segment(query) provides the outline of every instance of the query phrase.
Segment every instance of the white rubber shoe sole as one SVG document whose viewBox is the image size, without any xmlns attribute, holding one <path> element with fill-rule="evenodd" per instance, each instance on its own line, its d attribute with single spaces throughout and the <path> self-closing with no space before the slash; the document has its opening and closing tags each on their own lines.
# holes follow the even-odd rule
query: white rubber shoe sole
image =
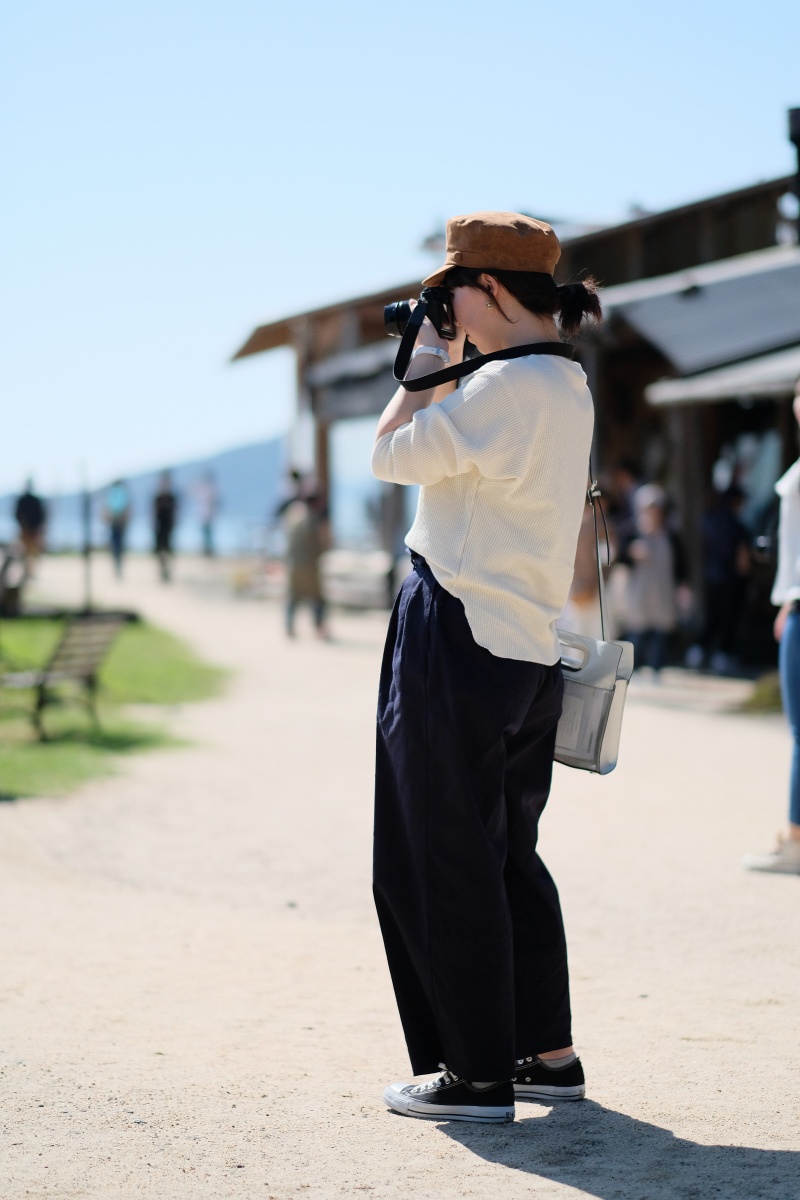
<svg viewBox="0 0 800 1200">
<path fill-rule="evenodd" d="M 585 1085 L 578 1085 L 570 1087 L 558 1086 L 514 1084 L 515 1097 L 523 1099 L 537 1099 L 579 1101 L 585 1098 Z"/>
<path fill-rule="evenodd" d="M 403 1115 L 436 1120 L 457 1120 L 484 1123 L 507 1123 L 513 1121 L 515 1116 L 515 1108 L 473 1105 L 466 1106 L 430 1103 L 408 1095 L 403 1090 L 408 1084 L 396 1083 L 388 1086 L 383 1093 L 383 1100 L 389 1108 Z"/>
</svg>

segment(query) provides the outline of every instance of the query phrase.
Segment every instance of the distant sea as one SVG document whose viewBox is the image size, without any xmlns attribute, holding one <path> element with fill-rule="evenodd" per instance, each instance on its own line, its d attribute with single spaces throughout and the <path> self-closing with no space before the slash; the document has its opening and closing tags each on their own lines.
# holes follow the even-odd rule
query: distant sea
<svg viewBox="0 0 800 1200">
<path fill-rule="evenodd" d="M 287 494 L 288 439 L 281 437 L 228 450 L 209 457 L 168 465 L 179 500 L 179 516 L 174 543 L 179 552 L 198 552 L 201 547 L 201 530 L 195 486 L 208 471 L 214 476 L 220 498 L 219 512 L 215 523 L 215 540 L 218 553 L 228 555 L 264 550 L 279 554 L 283 548 L 280 522 L 275 519 L 276 510 Z M 335 543 L 342 547 L 371 549 L 378 545 L 374 518 L 382 485 L 369 472 L 369 454 L 375 423 L 374 419 L 342 422 L 333 427 L 331 442 L 332 491 L 331 510 Z M 82 498 L 78 492 L 45 497 L 48 510 L 47 545 L 52 550 L 78 549 L 83 543 Z M 132 500 L 132 515 L 126 544 L 132 551 L 149 551 L 152 547 L 152 501 L 163 468 L 159 468 L 126 477 Z M 101 547 L 107 540 L 107 530 L 102 519 L 103 499 L 108 483 L 91 491 L 92 543 Z M 13 512 L 16 496 L 0 496 L 0 543 L 17 535 Z"/>
</svg>

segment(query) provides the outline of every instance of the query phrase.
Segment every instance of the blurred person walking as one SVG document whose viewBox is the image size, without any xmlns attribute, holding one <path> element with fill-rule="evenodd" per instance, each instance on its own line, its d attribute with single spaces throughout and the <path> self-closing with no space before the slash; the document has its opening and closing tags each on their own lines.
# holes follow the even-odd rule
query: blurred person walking
<svg viewBox="0 0 800 1200">
<path fill-rule="evenodd" d="M 104 501 L 104 517 L 109 530 L 109 545 L 116 577 L 121 578 L 123 574 L 123 562 L 125 550 L 125 540 L 131 513 L 131 506 L 129 490 L 123 479 L 117 479 L 108 487 Z"/>
<path fill-rule="evenodd" d="M 213 471 L 208 469 L 196 483 L 194 487 L 194 497 L 201 529 L 202 543 L 202 552 L 205 557 L 215 557 L 214 524 L 220 505 L 220 495 Z"/>
<path fill-rule="evenodd" d="M 384 653 L 378 703 L 374 868 L 375 901 L 413 1072 L 441 1072 L 430 1083 L 393 1083 L 383 1092 L 387 1106 L 408 1116 L 488 1122 L 513 1120 L 516 1098 L 581 1099 L 585 1080 L 572 1041 L 566 943 L 557 889 L 537 851 L 537 824 L 549 796 L 563 687 L 557 624 L 568 595 L 586 491 L 594 412 L 584 373 L 559 335 L 577 333 L 584 315 L 601 315 L 592 283 L 556 286 L 552 273 L 561 251 L 551 226 L 515 213 L 480 213 L 448 221 L 446 264 L 424 283 L 447 288 L 455 321 L 454 340 L 445 340 L 426 317 L 405 379 L 419 381 L 443 362 L 462 362 L 465 334 L 481 353 L 505 356 L 485 363 L 459 384 L 411 391 L 401 385 L 378 423 L 372 473 L 387 482 L 421 486 L 416 519 L 406 539 L 414 566 L 395 602 Z"/>
<path fill-rule="evenodd" d="M 627 637 L 633 643 L 637 669 L 648 665 L 657 680 L 665 662 L 669 635 L 677 625 L 678 609 L 676 591 L 683 574 L 682 561 L 677 540 L 666 528 L 667 493 L 658 484 L 650 483 L 638 488 L 634 498 L 635 531 L 625 550 L 620 553 L 620 560 L 629 564 L 626 601 Z"/>
<path fill-rule="evenodd" d="M 15 517 L 19 530 L 19 537 L 23 550 L 25 578 L 33 577 L 36 561 L 44 549 L 44 542 L 47 518 L 47 510 L 44 502 L 34 491 L 33 479 L 28 478 L 22 493 L 18 498 L 15 507 Z"/>
<path fill-rule="evenodd" d="M 324 595 L 321 571 L 321 559 L 330 542 L 327 514 L 321 497 L 313 491 L 303 498 L 296 498 L 288 504 L 283 513 L 287 540 L 286 550 L 287 588 L 285 618 L 287 637 L 295 637 L 295 619 L 298 606 L 307 602 L 311 607 L 317 636 L 325 641 L 329 638 L 326 617 L 327 608 Z"/>
<path fill-rule="evenodd" d="M 778 543 L 778 566 L 772 594 L 772 604 L 780 606 L 774 625 L 774 635 L 779 644 L 779 671 L 783 705 L 793 737 L 793 751 L 789 790 L 788 828 L 785 834 L 780 835 L 775 849 L 766 855 L 746 855 L 742 863 L 747 869 L 782 874 L 800 874 L 800 457 L 774 485 L 780 500 Z M 794 411 L 796 420 L 800 423 L 800 379 L 795 388 Z"/>
<path fill-rule="evenodd" d="M 733 673 L 738 667 L 737 648 L 740 621 L 751 564 L 750 541 L 747 531 L 738 516 L 746 494 L 734 483 L 724 493 L 715 495 L 702 521 L 705 617 L 700 641 L 686 652 L 686 665 L 694 669 L 706 664 L 712 672 L 723 675 Z"/>
<path fill-rule="evenodd" d="M 628 543 L 636 534 L 636 518 L 635 497 L 641 483 L 635 464 L 631 460 L 622 459 L 612 468 L 609 494 L 608 517 L 609 524 L 613 528 L 618 545 L 623 553 Z"/>
<path fill-rule="evenodd" d="M 621 459 L 612 467 L 608 480 L 604 481 L 603 494 L 608 497 L 607 514 L 607 523 L 615 561 L 608 572 L 606 596 L 607 611 L 612 637 L 628 627 L 627 611 L 628 587 L 630 565 L 627 555 L 627 547 L 636 534 L 636 520 L 634 498 L 641 483 L 636 466 L 631 460 Z"/>
<path fill-rule="evenodd" d="M 171 578 L 173 555 L 173 538 L 178 512 L 178 498 L 172 487 L 170 472 L 165 470 L 160 476 L 159 487 L 153 501 L 154 541 L 154 552 L 158 560 L 161 582 L 169 582 Z"/>
</svg>

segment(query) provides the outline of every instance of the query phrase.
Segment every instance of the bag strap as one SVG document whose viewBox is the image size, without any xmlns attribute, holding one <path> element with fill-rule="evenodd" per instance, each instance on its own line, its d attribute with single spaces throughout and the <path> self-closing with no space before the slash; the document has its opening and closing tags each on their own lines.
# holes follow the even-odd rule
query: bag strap
<svg viewBox="0 0 800 1200">
<path fill-rule="evenodd" d="M 606 607 L 605 586 L 601 562 L 599 532 L 597 513 L 598 507 L 603 521 L 608 562 L 610 565 L 610 548 L 608 532 L 604 511 L 600 499 L 602 494 L 597 481 L 594 477 L 591 454 L 590 456 L 589 469 L 589 486 L 587 492 L 587 499 L 592 509 L 594 528 L 600 613 L 601 631 L 601 640 L 606 642 Z"/>
<path fill-rule="evenodd" d="M 508 360 L 535 354 L 548 354 L 573 359 L 574 348 L 564 343 L 551 341 L 521 345 L 475 357 L 412 380 L 406 380 L 404 376 L 409 367 L 418 331 L 425 318 L 427 307 L 424 301 L 420 301 L 413 310 L 400 344 L 394 365 L 394 377 L 407 391 L 418 392 L 457 380 L 476 371 L 489 362 L 500 360 Z"/>
</svg>

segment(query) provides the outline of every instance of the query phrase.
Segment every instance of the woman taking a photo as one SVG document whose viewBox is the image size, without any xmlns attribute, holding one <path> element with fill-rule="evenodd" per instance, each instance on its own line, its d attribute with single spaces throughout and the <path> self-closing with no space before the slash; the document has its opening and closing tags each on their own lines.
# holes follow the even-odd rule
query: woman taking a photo
<svg viewBox="0 0 800 1200">
<path fill-rule="evenodd" d="M 374 885 L 377 910 L 414 1075 L 442 1072 L 429 1083 L 390 1084 L 383 1095 L 388 1107 L 407 1115 L 488 1122 L 513 1120 L 515 1096 L 579 1099 L 584 1095 L 583 1071 L 572 1046 L 566 948 L 557 889 L 536 850 L 538 821 L 548 798 L 563 688 L 556 625 L 568 596 L 585 496 L 593 425 L 592 401 L 583 371 L 559 338 L 577 331 L 585 314 L 599 319 L 600 305 L 591 282 L 557 287 L 552 276 L 561 251 L 550 226 L 514 213 L 477 213 L 448 222 L 446 263 L 424 283 L 449 288 L 457 329 L 456 340 L 444 341 L 426 319 L 406 379 L 415 379 L 462 359 L 465 336 L 484 354 L 538 343 L 537 351 L 485 364 L 459 384 L 411 392 L 401 386 L 379 420 L 372 470 L 383 481 L 422 485 L 416 519 L 406 539 L 414 563 L 395 604 L 384 654 L 378 708 Z"/>
</svg>

